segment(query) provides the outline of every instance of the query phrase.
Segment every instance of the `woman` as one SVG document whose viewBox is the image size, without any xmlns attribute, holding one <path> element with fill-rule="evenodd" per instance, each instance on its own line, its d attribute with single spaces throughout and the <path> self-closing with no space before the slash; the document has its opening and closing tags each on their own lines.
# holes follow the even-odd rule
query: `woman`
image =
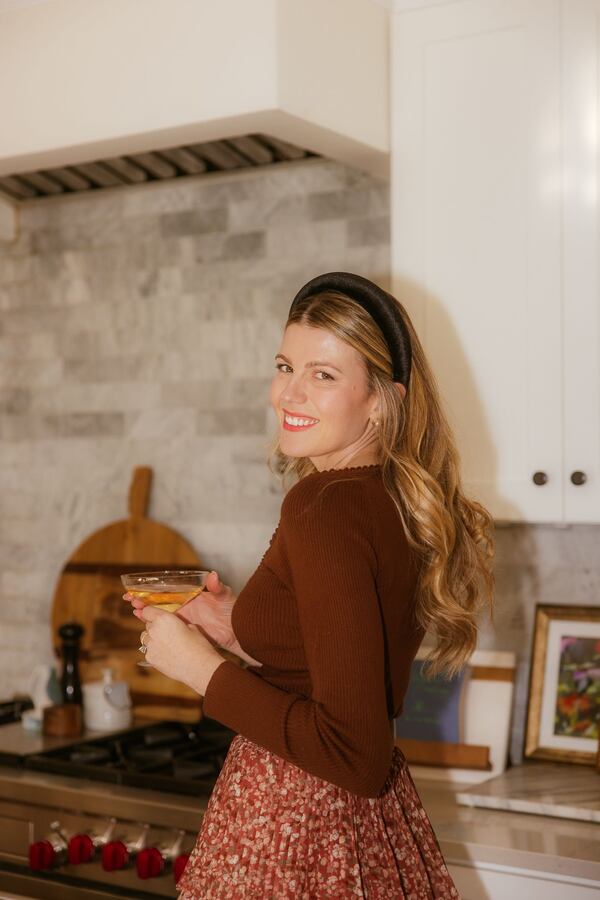
<svg viewBox="0 0 600 900">
<path fill-rule="evenodd" d="M 491 605 L 491 518 L 482 506 L 465 498 L 461 490 L 458 458 L 433 377 L 407 313 L 400 303 L 367 279 L 348 273 L 329 273 L 308 281 L 293 300 L 276 364 L 270 399 L 280 424 L 272 450 L 280 475 L 299 477 L 283 499 L 280 521 L 264 557 L 237 599 L 212 571 L 206 593 L 188 603 L 177 617 L 135 601 L 136 613 L 147 625 L 142 641 L 147 660 L 162 672 L 194 688 L 203 698 L 203 712 L 237 732 L 208 804 L 197 843 L 179 884 L 180 900 L 292 898 L 458 898 L 456 890 L 400 749 L 394 746 L 393 719 L 400 714 L 414 656 L 428 628 L 438 639 L 426 664 L 429 672 L 458 673 L 474 648 L 484 585 Z M 216 645 L 232 650 L 250 665 L 243 667 L 221 657 Z"/>
</svg>

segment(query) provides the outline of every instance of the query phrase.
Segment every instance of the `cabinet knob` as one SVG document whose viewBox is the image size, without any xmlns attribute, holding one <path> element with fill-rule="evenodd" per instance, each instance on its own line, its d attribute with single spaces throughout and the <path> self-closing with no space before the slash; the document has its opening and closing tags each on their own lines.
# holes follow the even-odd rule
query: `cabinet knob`
<svg viewBox="0 0 600 900">
<path fill-rule="evenodd" d="M 534 473 L 533 478 L 533 482 L 537 485 L 543 485 L 547 483 L 548 479 L 547 473 L 540 471 Z"/>
<path fill-rule="evenodd" d="M 578 470 L 571 473 L 570 479 L 573 484 L 578 486 L 584 484 L 588 478 L 584 472 Z"/>
</svg>

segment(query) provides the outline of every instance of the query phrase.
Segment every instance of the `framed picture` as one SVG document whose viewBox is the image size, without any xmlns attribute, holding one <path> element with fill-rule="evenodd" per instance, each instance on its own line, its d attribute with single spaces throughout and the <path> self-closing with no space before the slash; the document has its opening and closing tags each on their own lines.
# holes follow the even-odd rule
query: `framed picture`
<svg viewBox="0 0 600 900">
<path fill-rule="evenodd" d="M 598 750 L 600 705 L 600 607 L 545 605 L 537 604 L 536 609 L 529 686 L 524 756 L 573 763 L 594 764 Z"/>
<path fill-rule="evenodd" d="M 516 662 L 516 654 L 505 651 L 474 650 L 460 673 L 452 678 L 440 675 L 427 679 L 421 669 L 431 647 L 421 646 L 411 666 L 411 676 L 401 713 L 395 720 L 395 740 L 409 762 L 422 769 L 419 774 L 438 780 L 473 783 L 487 779 L 503 772 L 507 762 Z"/>
</svg>

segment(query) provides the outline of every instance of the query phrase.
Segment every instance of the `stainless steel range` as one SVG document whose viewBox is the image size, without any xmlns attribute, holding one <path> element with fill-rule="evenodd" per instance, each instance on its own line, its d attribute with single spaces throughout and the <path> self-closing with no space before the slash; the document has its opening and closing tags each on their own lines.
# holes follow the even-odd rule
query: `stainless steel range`
<svg viewBox="0 0 600 900">
<path fill-rule="evenodd" d="M 107 735 L 91 731 L 76 739 L 50 738 L 26 731 L 19 721 L 0 725 L 0 887 L 5 894 L 42 900 L 177 897 L 176 879 L 180 876 L 195 840 L 206 804 L 234 733 L 213 720 L 205 719 L 194 725 L 177 722 L 137 721 L 131 729 Z"/>
</svg>

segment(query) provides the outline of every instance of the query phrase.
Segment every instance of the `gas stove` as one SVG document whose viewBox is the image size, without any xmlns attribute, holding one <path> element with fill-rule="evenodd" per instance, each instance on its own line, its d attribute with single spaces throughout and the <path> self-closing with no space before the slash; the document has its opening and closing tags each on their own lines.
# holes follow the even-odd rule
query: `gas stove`
<svg viewBox="0 0 600 900">
<path fill-rule="evenodd" d="M 162 722 L 135 728 L 119 734 L 80 742 L 73 746 L 61 747 L 28 756 L 23 760 L 24 767 L 31 770 L 89 778 L 94 780 L 196 796 L 206 796 L 210 794 L 223 763 L 234 733 L 213 720 L 206 719 L 199 725 L 189 725 L 178 722 Z"/>
<path fill-rule="evenodd" d="M 19 721 L 0 725 L 0 888 L 18 896 L 43 900 L 57 900 L 177 897 L 176 884 L 194 844 L 206 804 L 235 733 L 209 718 L 192 725 L 173 721 L 135 721 L 133 728 L 109 734 L 88 731 L 79 739 L 48 738 L 25 730 Z"/>
</svg>

